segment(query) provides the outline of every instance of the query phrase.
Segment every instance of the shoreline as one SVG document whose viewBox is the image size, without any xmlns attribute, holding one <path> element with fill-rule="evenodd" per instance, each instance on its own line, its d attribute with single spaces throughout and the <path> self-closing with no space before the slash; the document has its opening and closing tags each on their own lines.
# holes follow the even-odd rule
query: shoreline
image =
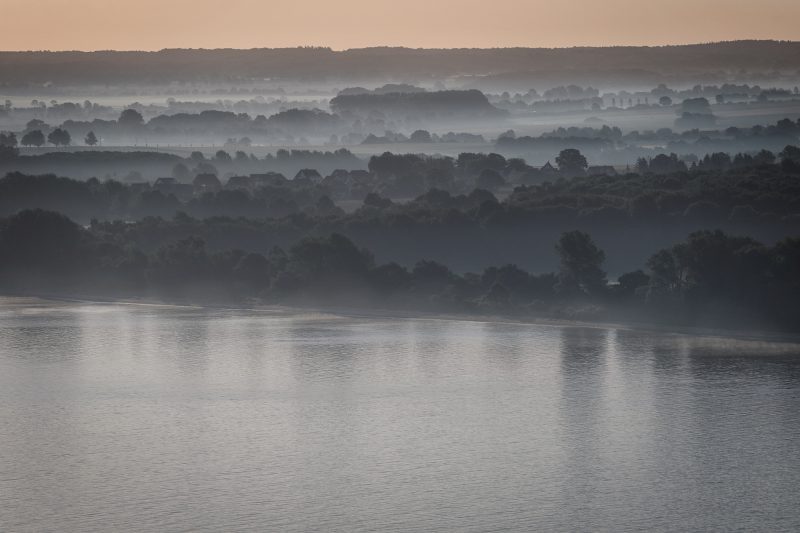
<svg viewBox="0 0 800 533">
<path fill-rule="evenodd" d="M 13 299 L 24 300 L 23 305 L 30 305 L 36 302 L 58 302 L 66 304 L 82 304 L 95 305 L 100 304 L 176 308 L 239 311 L 291 315 L 315 313 L 354 319 L 385 319 L 457 321 L 496 324 L 531 325 L 543 327 L 562 327 L 623 330 L 658 333 L 664 335 L 686 335 L 698 337 L 792 344 L 800 344 L 800 334 L 787 332 L 763 330 L 747 330 L 661 324 L 650 322 L 600 320 L 592 321 L 528 315 L 520 316 L 428 311 L 414 311 L 398 309 L 316 305 L 310 306 L 283 304 L 229 304 L 206 302 L 172 301 L 149 297 L 133 298 L 67 294 L 33 293 L 0 293 L 0 309 L 7 304 L 5 300 Z"/>
</svg>

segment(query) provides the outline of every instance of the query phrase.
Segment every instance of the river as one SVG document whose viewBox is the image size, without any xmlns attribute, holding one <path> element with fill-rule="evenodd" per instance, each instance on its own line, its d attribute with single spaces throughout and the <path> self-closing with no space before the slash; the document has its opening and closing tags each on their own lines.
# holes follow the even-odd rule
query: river
<svg viewBox="0 0 800 533">
<path fill-rule="evenodd" d="M 462 320 L 352 317 L 321 314 L 32 300 L 0 299 L 0 530 L 9 531 L 616 531 L 800 530 L 800 348 L 798 344 L 602 327 L 521 324 Z"/>
</svg>

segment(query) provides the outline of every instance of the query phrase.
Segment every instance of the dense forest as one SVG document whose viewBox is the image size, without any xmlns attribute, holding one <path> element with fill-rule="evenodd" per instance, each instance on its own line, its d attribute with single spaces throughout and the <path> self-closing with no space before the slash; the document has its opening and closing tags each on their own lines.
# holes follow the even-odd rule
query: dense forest
<svg viewBox="0 0 800 533">
<path fill-rule="evenodd" d="M 584 231 L 565 232 L 552 246 L 559 263 L 558 272 L 533 275 L 513 264 L 493 266 L 478 273 L 456 273 L 446 265 L 422 258 L 409 269 L 395 263 L 378 264 L 371 253 L 339 234 L 303 239 L 287 249 L 275 247 L 265 254 L 232 249 L 210 253 L 202 239 L 191 237 L 175 241 L 148 253 L 99 224 L 84 229 L 58 213 L 28 209 L 0 221 L 0 286 L 6 292 L 126 297 L 157 297 L 174 301 L 265 304 L 322 305 L 438 312 L 477 313 L 523 317 L 544 317 L 595 320 L 657 320 L 662 323 L 710 326 L 719 325 L 773 329 L 796 329 L 800 315 L 800 239 L 786 239 L 767 247 L 750 238 L 729 236 L 719 231 L 694 232 L 685 240 L 655 253 L 646 263 L 646 268 L 625 273 L 609 284 L 604 268 L 605 254 Z"/>
<path fill-rule="evenodd" d="M 265 254 L 272 246 L 289 246 L 303 238 L 339 233 L 372 250 L 378 259 L 410 265 L 423 256 L 446 263 L 458 271 L 484 268 L 498 261 L 514 262 L 539 273 L 553 269 L 555 260 L 544 248 L 563 232 L 578 229 L 591 232 L 596 241 L 610 253 L 608 268 L 618 274 L 695 230 L 718 228 L 769 243 L 797 234 L 800 224 L 800 149 L 788 146 L 778 154 L 714 154 L 689 167 L 672 155 L 641 161 L 629 174 L 587 175 L 585 160 L 577 150 L 564 150 L 551 170 L 538 170 L 538 179 L 532 180 L 524 162 L 492 154 L 462 154 L 457 158 L 386 154 L 369 159 L 368 170 L 336 171 L 325 177 L 314 169 L 304 169 L 291 179 L 276 172 L 232 177 L 224 184 L 212 173 L 198 173 L 190 185 L 171 179 L 128 184 L 113 180 L 76 180 L 49 175 L 10 174 L 0 180 L 0 216 L 10 216 L 24 209 L 39 208 L 62 212 L 82 224 L 108 225 L 109 231 L 149 252 L 173 240 L 198 236 L 215 252 L 231 246 Z"/>
</svg>

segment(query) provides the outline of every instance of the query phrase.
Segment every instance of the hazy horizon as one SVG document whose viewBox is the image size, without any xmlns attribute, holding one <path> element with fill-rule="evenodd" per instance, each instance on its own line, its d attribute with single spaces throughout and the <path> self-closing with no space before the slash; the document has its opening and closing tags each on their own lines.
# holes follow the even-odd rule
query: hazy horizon
<svg viewBox="0 0 800 533">
<path fill-rule="evenodd" d="M 0 428 L 0 532 L 327 531 L 800 531 L 800 81 L 800 0 L 543 1 L 363 0 L 280 2 L 265 0 L 2 0 L 0 43 Z"/>
<path fill-rule="evenodd" d="M 432 50 L 503 50 L 526 49 L 556 50 L 614 48 L 662 48 L 688 46 L 698 46 L 742 42 L 761 42 L 800 43 L 800 39 L 768 39 L 732 39 L 701 42 L 638 44 L 580 45 L 570 46 L 470 46 L 441 46 L 433 47 L 379 44 L 341 48 L 332 47 L 324 44 L 312 45 L 263 46 L 243 47 L 220 46 L 216 47 L 195 47 L 187 46 L 165 47 L 155 49 L 143 48 L 108 48 L 86 49 L 71 48 L 59 49 L 54 48 L 42 49 L 0 49 L 0 53 L 34 53 L 81 52 L 85 53 L 108 52 L 119 52 L 154 53 L 172 50 L 206 51 L 229 50 L 288 50 L 308 48 L 327 49 L 336 52 L 345 52 L 359 50 L 381 49 Z"/>
<path fill-rule="evenodd" d="M 4 17 L 16 23 L 0 35 L 0 49 L 7 51 L 124 50 L 155 51 L 167 48 L 283 48 L 307 45 L 331 47 L 336 50 L 381 46 L 398 46 L 414 48 L 487 48 L 542 47 L 546 48 L 624 46 L 664 46 L 738 40 L 800 40 L 800 30 L 794 22 L 800 14 L 800 3 L 784 0 L 770 0 L 757 4 L 737 4 L 716 0 L 700 4 L 684 0 L 651 4 L 646 9 L 631 0 L 612 0 L 601 4 L 585 1 L 555 4 L 517 0 L 487 10 L 487 4 L 474 0 L 431 3 L 420 0 L 405 1 L 400 10 L 395 4 L 350 0 L 333 4 L 318 1 L 272 6 L 253 0 L 230 0 L 223 9 L 208 0 L 176 0 L 167 4 L 150 0 L 123 0 L 112 5 L 98 0 L 84 0 L 77 4 L 58 0 L 43 0 L 34 11 L 28 3 L 12 0 L 4 6 Z M 455 7 L 459 14 L 457 24 L 450 24 Z M 278 7 L 281 17 L 273 16 Z"/>
</svg>

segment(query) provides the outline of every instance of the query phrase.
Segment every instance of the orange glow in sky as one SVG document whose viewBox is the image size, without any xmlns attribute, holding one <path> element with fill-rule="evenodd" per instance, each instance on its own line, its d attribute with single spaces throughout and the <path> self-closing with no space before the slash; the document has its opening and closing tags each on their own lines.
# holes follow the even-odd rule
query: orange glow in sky
<svg viewBox="0 0 800 533">
<path fill-rule="evenodd" d="M 1 0 L 0 50 L 95 50 L 100 49 L 155 50 L 163 48 L 241 48 L 322 45 L 337 49 L 381 45 L 394 45 L 414 47 L 497 47 L 514 46 L 555 47 L 593 45 L 692 43 L 740 39 L 767 39 L 800 40 L 800 0 L 638 0 L 504 0 L 499 2 L 470 0 L 298 0 L 294 1 L 238 0 Z"/>
</svg>

